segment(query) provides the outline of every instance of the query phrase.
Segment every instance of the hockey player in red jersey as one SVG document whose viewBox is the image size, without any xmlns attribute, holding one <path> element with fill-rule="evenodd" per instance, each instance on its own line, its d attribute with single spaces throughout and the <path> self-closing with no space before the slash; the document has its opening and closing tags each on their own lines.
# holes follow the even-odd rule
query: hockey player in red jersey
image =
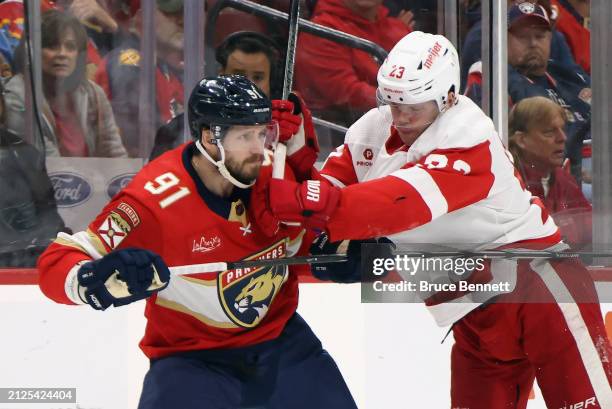
<svg viewBox="0 0 612 409">
<path fill-rule="evenodd" d="M 146 376 L 139 405 L 140 409 L 183 409 L 257 407 L 306 409 L 319 408 L 357 408 L 336 364 L 297 312 L 298 286 L 296 272 L 283 267 L 252 268 L 172 277 L 167 266 L 186 265 L 213 262 L 287 257 L 304 252 L 312 239 L 302 228 L 281 226 L 270 236 L 263 235 L 253 224 L 248 212 L 250 187 L 260 175 L 271 173 L 268 151 L 278 135 L 278 124 L 272 121 L 272 104 L 262 91 L 243 76 L 203 78 L 194 88 L 188 104 L 189 126 L 195 141 L 172 150 L 146 165 L 126 188 L 112 199 L 86 231 L 60 236 L 39 259 L 40 287 L 49 298 L 64 304 L 88 304 L 98 310 L 146 299 L 147 326 L 140 346 L 152 363 Z M 291 117 L 293 124 L 282 124 L 291 102 L 275 102 L 285 114 L 276 113 L 282 129 L 295 128 L 297 118 Z"/>
<path fill-rule="evenodd" d="M 419 249 L 419 243 L 441 244 L 468 251 L 505 248 L 563 250 L 568 247 L 560 240 L 559 230 L 540 201 L 523 188 L 507 152 L 490 119 L 468 98 L 458 95 L 460 71 L 458 55 L 450 42 L 442 36 L 413 31 L 396 44 L 379 70 L 377 96 L 380 106 L 368 112 L 349 128 L 343 145 L 330 155 L 315 180 L 297 182 L 259 179 L 253 192 L 261 196 L 252 199 L 268 224 L 261 229 L 270 232 L 282 221 L 297 221 L 308 227 L 325 231 L 331 241 L 385 237 L 404 248 Z M 479 293 L 464 291 L 426 294 L 422 297 L 439 326 L 452 326 L 455 342 L 452 353 L 451 407 L 477 409 L 525 408 L 533 380 L 537 379 L 549 408 L 612 408 L 612 349 L 606 335 L 596 292 L 588 272 L 578 260 L 517 259 L 487 261 L 481 271 L 466 276 L 469 283 L 511 283 L 514 291 Z"/>
</svg>

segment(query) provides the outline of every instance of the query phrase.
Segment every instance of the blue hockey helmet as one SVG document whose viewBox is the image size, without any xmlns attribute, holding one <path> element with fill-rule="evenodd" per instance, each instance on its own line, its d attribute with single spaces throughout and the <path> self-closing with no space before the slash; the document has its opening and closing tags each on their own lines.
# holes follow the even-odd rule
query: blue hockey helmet
<svg viewBox="0 0 612 409">
<path fill-rule="evenodd" d="M 243 76 L 237 75 L 229 76 L 205 77 L 194 87 L 188 102 L 188 118 L 191 134 L 195 139 L 199 139 L 202 129 L 210 129 L 214 139 L 221 139 L 225 129 L 235 125 L 248 125 L 265 124 L 271 122 L 271 101 L 257 86 Z"/>
</svg>

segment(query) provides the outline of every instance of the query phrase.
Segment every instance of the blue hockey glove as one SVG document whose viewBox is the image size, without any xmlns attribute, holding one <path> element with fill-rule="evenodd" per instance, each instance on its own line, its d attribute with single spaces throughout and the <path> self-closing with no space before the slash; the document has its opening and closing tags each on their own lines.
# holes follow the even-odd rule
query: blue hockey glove
<svg viewBox="0 0 612 409">
<path fill-rule="evenodd" d="M 128 248 L 111 252 L 100 259 L 82 265 L 78 271 L 79 295 L 82 300 L 97 310 L 104 310 L 111 305 L 118 307 L 139 300 L 144 299 L 157 292 L 167 287 L 170 279 L 170 271 L 160 256 L 150 251 L 136 248 Z"/>
</svg>

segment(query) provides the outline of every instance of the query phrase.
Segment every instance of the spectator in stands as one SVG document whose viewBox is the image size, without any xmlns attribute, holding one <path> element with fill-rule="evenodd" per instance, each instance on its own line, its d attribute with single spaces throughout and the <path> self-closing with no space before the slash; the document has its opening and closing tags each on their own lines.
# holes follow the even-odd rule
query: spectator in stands
<svg viewBox="0 0 612 409">
<path fill-rule="evenodd" d="M 118 25 L 109 12 L 105 1 L 101 3 L 97 0 L 61 0 L 56 2 L 62 4 L 63 4 L 65 9 L 75 16 L 84 25 L 98 31 L 114 32 L 118 29 Z"/>
<path fill-rule="evenodd" d="M 378 69 L 378 63 L 366 52 L 302 32 L 298 42 L 297 52 L 296 87 L 302 94 L 315 115 L 347 126 L 368 110 L 376 106 L 376 77 Z M 405 15 L 405 20 L 389 17 L 387 9 L 382 5 L 382 0 L 318 0 L 314 12 L 313 22 L 345 32 L 373 42 L 388 50 L 405 35 L 411 31 L 412 22 L 410 13 Z"/>
<path fill-rule="evenodd" d="M 131 33 L 122 44 L 108 53 L 96 74 L 96 82 L 101 85 L 110 100 L 125 145 L 131 157 L 139 157 L 139 125 L 138 121 L 139 103 L 140 54 L 139 50 L 142 24 L 142 13 L 139 9 L 134 18 Z M 183 111 L 183 86 L 181 81 L 183 58 L 183 0 L 158 0 L 155 18 L 156 30 L 156 58 L 157 64 L 155 76 L 156 98 L 157 102 L 155 123 L 157 129 Z"/>
<path fill-rule="evenodd" d="M 558 15 L 556 27 L 558 31 L 564 35 L 571 50 L 575 60 L 585 71 L 590 74 L 590 30 L 589 26 L 590 14 L 590 0 L 551 0 L 556 9 Z"/>
<path fill-rule="evenodd" d="M 574 179 L 562 167 L 564 159 L 564 148 L 566 137 L 564 132 L 565 124 L 565 112 L 560 106 L 547 98 L 538 96 L 524 99 L 514 106 L 509 115 L 509 148 L 514 157 L 515 165 L 519 171 L 528 190 L 535 196 L 540 198 L 560 228 L 567 242 L 575 248 L 580 248 L 590 245 L 592 237 L 592 208 Z"/>
<path fill-rule="evenodd" d="M 245 76 L 254 83 L 272 99 L 280 99 L 282 95 L 282 73 L 280 65 L 281 59 L 279 46 L 269 37 L 261 33 L 249 31 L 241 31 L 229 34 L 217 48 L 215 54 L 216 60 L 219 66 L 219 74 L 228 75 L 236 74 Z M 184 114 L 180 114 L 168 123 L 161 126 L 156 133 L 155 144 L 150 156 L 150 160 L 179 145 L 183 140 L 182 136 L 184 131 Z"/>
<path fill-rule="evenodd" d="M 482 44 L 482 23 L 480 13 L 480 5 L 476 11 L 472 11 L 470 17 L 474 19 L 474 14 L 478 14 L 478 21 L 474 23 L 468 32 L 463 43 L 461 59 L 461 83 L 465 89 L 468 73 L 474 63 L 480 64 Z M 565 37 L 561 32 L 557 30 L 557 26 L 553 24 L 551 44 L 550 58 L 560 64 L 576 67 L 577 72 L 583 69 L 576 63 Z M 530 0 L 528 1 L 542 5 L 553 22 L 555 22 L 554 18 L 555 14 L 550 4 L 550 0 Z M 508 0 L 508 9 L 518 1 L 516 0 Z"/>
<path fill-rule="evenodd" d="M 101 61 L 99 46 L 101 37 L 113 37 L 118 27 L 117 23 L 111 16 L 106 2 L 100 3 L 96 0 L 42 0 L 40 4 L 41 12 L 53 9 L 65 11 L 75 16 L 83 24 L 87 31 L 89 39 L 87 43 L 87 75 L 89 79 L 93 79 L 94 73 Z M 23 64 L 23 62 L 13 62 L 14 51 L 23 35 L 24 23 L 23 0 L 9 0 L 0 3 L 0 71 L 0 76 L 7 77 L 7 69 L 2 64 L 1 59 L 9 65 L 16 64 Z M 130 1 L 128 0 L 115 0 L 119 1 Z"/>
<path fill-rule="evenodd" d="M 34 267 L 37 258 L 56 236 L 58 232 L 66 230 L 64 223 L 57 211 L 53 188 L 45 169 L 44 155 L 15 134 L 5 128 L 4 91 L 2 81 L 0 81 L 0 193 L 0 263 L 0 267 Z"/>
<path fill-rule="evenodd" d="M 83 27 L 75 17 L 57 10 L 48 10 L 42 14 L 41 34 L 42 40 L 42 66 L 44 99 L 40 109 L 42 138 L 38 137 L 34 138 L 37 144 L 43 145 L 47 156 L 104 157 L 126 157 L 127 153 L 121 141 L 111 107 L 102 89 L 96 84 L 85 77 L 85 69 L 87 38 Z M 5 98 L 6 108 L 6 120 L 8 128 L 22 137 L 26 129 L 24 113 L 26 108 L 25 99 L 24 67 L 19 64 L 15 66 L 17 74 L 7 82 Z M 23 53 L 25 48 L 23 39 L 16 52 L 16 61 L 24 61 L 21 57 L 17 58 L 17 53 Z"/>
<path fill-rule="evenodd" d="M 55 3 L 58 8 L 67 12 L 75 16 L 79 20 L 86 30 L 89 39 L 88 44 L 88 54 L 87 75 L 89 79 L 95 80 L 95 74 L 102 61 L 102 56 L 109 52 L 118 34 L 119 25 L 113 16 L 107 0 L 57 0 Z M 121 0 L 121 3 L 126 2 L 129 0 Z M 118 7 L 116 0 L 114 6 Z"/>
<path fill-rule="evenodd" d="M 383 4 L 389 11 L 389 16 L 398 18 L 407 21 L 412 31 L 416 30 L 420 31 L 433 33 L 438 31 L 437 23 L 438 25 L 437 2 L 429 0 L 383 0 Z"/>
<path fill-rule="evenodd" d="M 509 65 L 508 82 L 510 103 L 514 104 L 525 98 L 533 96 L 545 96 L 558 104 L 564 109 L 566 116 L 565 132 L 567 136 L 565 155 L 570 160 L 571 172 L 580 184 L 582 176 L 582 146 L 584 139 L 590 138 L 590 123 L 591 99 L 590 76 L 549 59 L 551 44 L 551 24 L 545 9 L 527 2 L 510 7 L 508 14 L 508 61 Z M 468 82 L 465 93 L 476 102 L 480 104 L 481 94 L 481 71 L 473 68 L 468 77 Z"/>
<path fill-rule="evenodd" d="M 0 56 L 2 64 L 2 72 L 6 72 L 7 68 L 12 64 L 13 55 L 15 50 L 19 43 L 23 29 L 23 5 L 21 1 L 5 1 L 0 4 Z M 9 73 L 5 76 L 11 76 L 9 67 Z"/>
<path fill-rule="evenodd" d="M 228 75 L 236 74 L 245 76 L 254 83 L 272 99 L 280 99 L 282 92 L 282 74 L 280 65 L 281 55 L 280 48 L 271 38 L 264 34 L 251 31 L 241 31 L 229 34 L 217 48 L 215 54 L 216 60 L 219 65 L 219 74 Z"/>
</svg>

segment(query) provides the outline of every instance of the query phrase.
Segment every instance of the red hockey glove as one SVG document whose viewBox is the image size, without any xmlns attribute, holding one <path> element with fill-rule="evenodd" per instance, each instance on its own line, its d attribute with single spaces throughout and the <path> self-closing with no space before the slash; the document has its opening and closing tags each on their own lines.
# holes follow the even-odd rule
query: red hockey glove
<svg viewBox="0 0 612 409">
<path fill-rule="evenodd" d="M 261 231 L 266 237 L 271 237 L 275 236 L 279 229 L 279 221 L 272 212 L 269 205 L 269 186 L 272 175 L 272 166 L 263 166 L 256 181 L 251 190 L 250 198 L 248 208 L 249 221 L 253 223 L 255 229 Z"/>
<path fill-rule="evenodd" d="M 288 100 L 272 100 L 272 117 L 279 123 L 280 137 L 280 142 L 287 144 L 287 162 L 294 172 L 298 181 L 303 181 L 310 178 L 312 168 L 317 158 L 319 151 L 319 147 L 318 142 L 312 121 L 312 116 L 304 101 L 296 93 L 291 93 Z"/>
<path fill-rule="evenodd" d="M 279 128 L 279 143 L 286 143 L 300 130 L 302 123 L 302 117 L 293 113 L 294 111 L 294 104 L 288 100 L 272 100 L 272 118 L 278 122 Z"/>
<path fill-rule="evenodd" d="M 340 189 L 318 180 L 307 180 L 300 184 L 292 181 L 277 179 L 271 179 L 269 191 L 270 199 L 270 207 L 275 217 L 279 220 L 286 222 L 301 222 L 305 227 L 317 230 L 324 230 L 327 222 L 337 206 L 340 198 Z"/>
</svg>

